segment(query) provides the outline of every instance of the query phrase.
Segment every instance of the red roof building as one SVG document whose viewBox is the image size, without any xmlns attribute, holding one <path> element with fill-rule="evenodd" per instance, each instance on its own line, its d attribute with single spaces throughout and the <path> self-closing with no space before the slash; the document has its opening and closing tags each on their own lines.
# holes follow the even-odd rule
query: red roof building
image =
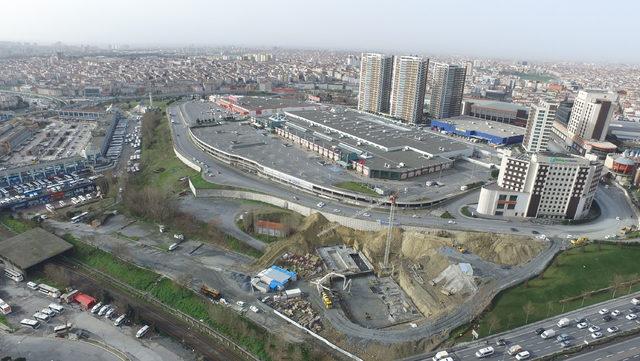
<svg viewBox="0 0 640 361">
<path fill-rule="evenodd" d="M 95 305 L 96 301 L 97 300 L 93 297 L 83 293 L 77 293 L 75 294 L 74 301 L 78 302 L 81 306 L 85 310 L 89 309 Z"/>
</svg>

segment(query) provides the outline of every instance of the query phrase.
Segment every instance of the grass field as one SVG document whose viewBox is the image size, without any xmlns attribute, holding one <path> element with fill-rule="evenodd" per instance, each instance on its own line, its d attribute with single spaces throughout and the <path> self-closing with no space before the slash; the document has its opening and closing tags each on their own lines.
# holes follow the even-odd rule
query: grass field
<svg viewBox="0 0 640 361">
<path fill-rule="evenodd" d="M 525 304 L 531 302 L 531 311 L 528 318 L 529 323 L 612 298 L 612 291 L 606 291 L 583 298 L 579 296 L 592 291 L 610 287 L 616 275 L 626 280 L 640 278 L 638 263 L 640 256 L 640 246 L 634 245 L 621 246 L 612 244 L 600 245 L 591 244 L 585 247 L 571 249 L 560 254 L 541 276 L 502 293 L 494 300 L 493 308 L 484 314 L 480 320 L 479 335 L 483 337 L 489 335 L 490 319 L 494 323 L 491 334 L 524 325 L 527 317 L 524 311 Z M 617 290 L 616 298 L 629 292 L 629 286 L 624 286 Z M 578 296 L 579 299 L 562 304 L 558 301 Z M 631 287 L 631 292 L 640 290 L 640 283 Z M 460 340 L 468 340 L 468 334 Z"/>
<path fill-rule="evenodd" d="M 375 191 L 366 185 L 361 183 L 349 181 L 345 181 L 347 182 L 341 182 L 334 185 L 335 187 L 355 192 L 373 196 L 380 196 Z"/>
<path fill-rule="evenodd" d="M 522 80 L 526 80 L 544 82 L 549 82 L 549 81 L 554 79 L 554 77 L 546 74 L 525 73 L 521 72 L 509 72 L 506 74 L 508 74 L 520 77 Z"/>
<path fill-rule="evenodd" d="M 446 211 L 445 212 L 441 214 L 440 218 L 449 219 L 455 219 L 455 218 L 450 212 Z"/>
<path fill-rule="evenodd" d="M 0 216 L 0 222 L 3 227 L 16 234 L 22 233 L 32 228 L 34 226 L 27 221 L 12 218 L 9 214 L 4 214 Z"/>
</svg>

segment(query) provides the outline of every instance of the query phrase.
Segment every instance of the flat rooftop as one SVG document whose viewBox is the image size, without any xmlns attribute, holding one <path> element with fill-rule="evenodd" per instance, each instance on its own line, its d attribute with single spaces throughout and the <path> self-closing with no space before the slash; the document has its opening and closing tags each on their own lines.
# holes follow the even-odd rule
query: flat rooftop
<svg viewBox="0 0 640 361">
<path fill-rule="evenodd" d="M 460 116 L 444 119 L 439 119 L 439 121 L 454 124 L 457 130 L 480 132 L 500 137 L 511 137 L 520 135 L 524 135 L 526 129 L 522 127 L 500 122 L 479 119 L 474 117 L 462 115 L 464 116 Z"/>
<path fill-rule="evenodd" d="M 418 128 L 408 127 L 390 122 L 377 116 L 344 108 L 336 108 L 329 110 L 289 111 L 285 113 L 288 121 L 300 125 L 300 121 L 310 123 L 319 128 L 328 135 L 339 138 L 341 135 L 386 151 L 399 150 L 408 147 L 418 152 L 433 156 L 439 155 L 446 156 L 456 156 L 469 150 L 469 146 L 465 143 L 424 130 Z"/>
<path fill-rule="evenodd" d="M 317 106 L 317 104 L 286 98 L 264 97 L 242 96 L 234 96 L 235 104 L 249 110 L 276 109 Z M 225 100 L 231 100 L 227 97 L 224 97 Z"/>
<path fill-rule="evenodd" d="M 4 241 L 0 242 L 0 257 L 8 261 L 12 264 L 24 270 L 62 253 L 72 249 L 72 245 L 61 238 L 41 228 L 34 228 Z"/>
<path fill-rule="evenodd" d="M 517 112 L 518 110 L 522 110 L 529 111 L 528 107 L 520 104 L 499 101 L 482 99 L 465 98 L 464 101 L 469 102 L 481 107 L 488 108 L 505 111 L 510 111 Z"/>
</svg>

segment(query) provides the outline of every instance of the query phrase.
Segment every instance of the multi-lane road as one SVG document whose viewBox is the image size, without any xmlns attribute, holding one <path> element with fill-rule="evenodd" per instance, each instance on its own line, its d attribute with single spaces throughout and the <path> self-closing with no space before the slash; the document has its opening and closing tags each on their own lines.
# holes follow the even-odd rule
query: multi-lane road
<svg viewBox="0 0 640 361">
<path fill-rule="evenodd" d="M 477 359 L 475 354 L 479 349 L 492 346 L 495 354 L 482 358 L 488 360 L 510 360 L 514 357 L 507 354 L 507 350 L 514 345 L 520 345 L 522 349 L 530 352 L 532 360 L 560 352 L 564 349 L 556 339 L 557 335 L 564 334 L 569 335 L 572 346 L 591 344 L 595 341 L 589 328 L 594 325 L 599 327 L 603 340 L 626 331 L 640 329 L 640 325 L 636 319 L 630 320 L 625 317 L 631 313 L 630 309 L 634 306 L 630 301 L 633 296 L 638 297 L 638 293 L 587 307 L 548 319 L 530 324 L 526 326 L 487 338 L 482 339 L 447 350 L 455 360 L 470 360 Z M 640 346 L 640 338 L 634 338 L 623 343 L 612 345 L 574 356 L 570 359 L 585 361 L 594 361 L 598 357 L 605 357 L 612 352 L 617 355 L 628 354 L 640 354 L 640 349 L 630 347 Z M 403 361 L 414 361 L 431 360 L 436 352 L 405 358 Z M 607 314 L 618 309 L 621 313 L 610 321 L 605 321 L 600 313 L 601 309 L 608 309 Z M 552 329 L 556 331 L 556 335 L 548 339 L 544 339 L 534 331 L 541 328 L 547 330 Z M 557 326 L 558 320 L 564 317 L 571 319 L 571 324 L 562 328 Z M 575 320 L 586 318 L 587 328 L 578 328 Z M 613 326 L 619 327 L 619 331 L 615 333 L 608 332 L 607 329 Z M 500 347 L 495 343 L 500 339 L 506 340 L 506 345 Z"/>
</svg>

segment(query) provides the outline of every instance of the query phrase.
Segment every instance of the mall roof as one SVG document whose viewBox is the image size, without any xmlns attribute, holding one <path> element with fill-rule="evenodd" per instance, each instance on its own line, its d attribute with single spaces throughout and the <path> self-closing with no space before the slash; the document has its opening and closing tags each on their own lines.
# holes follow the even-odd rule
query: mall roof
<svg viewBox="0 0 640 361">
<path fill-rule="evenodd" d="M 464 115 L 456 117 L 444 119 L 439 119 L 439 121 L 454 124 L 457 130 L 481 132 L 501 137 L 508 137 L 520 135 L 524 135 L 526 129 L 522 127 L 500 122 L 479 119 L 474 117 Z"/>
</svg>

